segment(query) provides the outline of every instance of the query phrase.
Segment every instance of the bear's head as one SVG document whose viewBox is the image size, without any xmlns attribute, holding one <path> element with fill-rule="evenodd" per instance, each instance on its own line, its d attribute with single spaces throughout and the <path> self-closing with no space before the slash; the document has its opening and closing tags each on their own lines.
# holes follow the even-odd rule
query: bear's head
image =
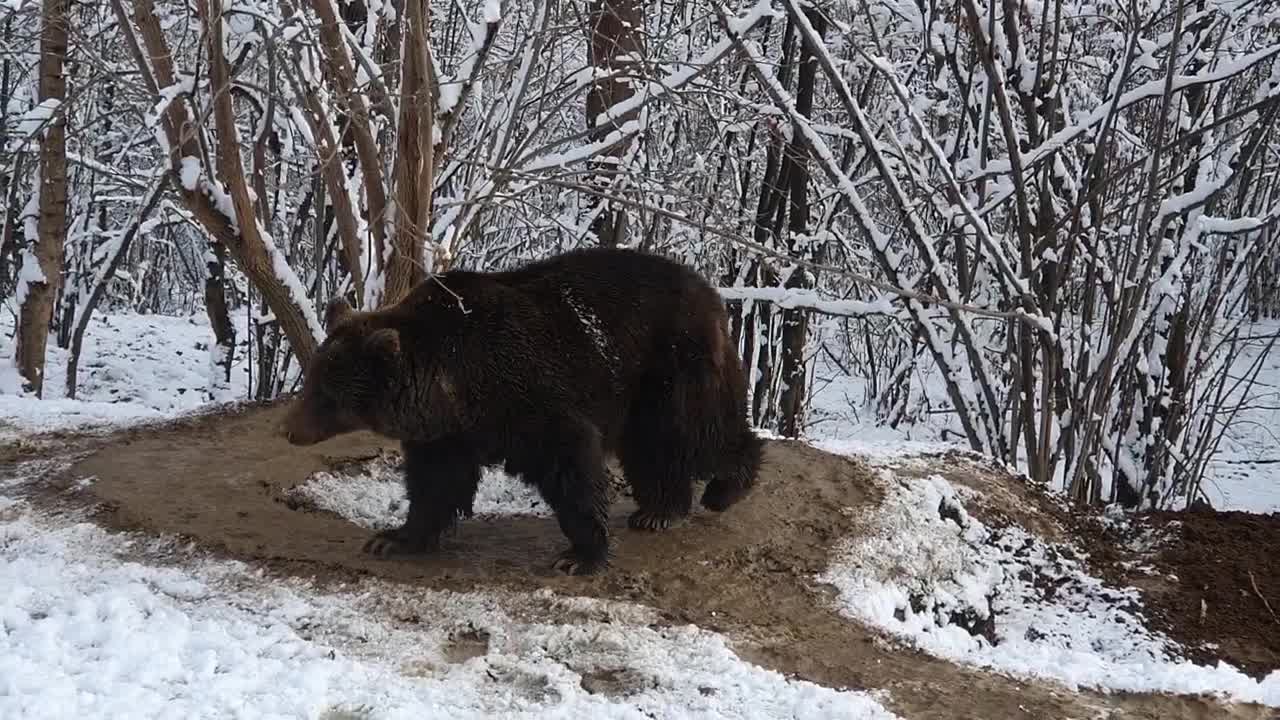
<svg viewBox="0 0 1280 720">
<path fill-rule="evenodd" d="M 342 434 L 362 430 L 382 430 L 395 404 L 395 382 L 400 362 L 400 337 L 398 331 L 375 323 L 370 315 L 356 312 L 344 299 L 337 299 L 326 308 L 325 323 L 328 333 L 307 369 L 303 387 L 284 420 L 282 433 L 292 445 L 312 445 Z"/>
</svg>

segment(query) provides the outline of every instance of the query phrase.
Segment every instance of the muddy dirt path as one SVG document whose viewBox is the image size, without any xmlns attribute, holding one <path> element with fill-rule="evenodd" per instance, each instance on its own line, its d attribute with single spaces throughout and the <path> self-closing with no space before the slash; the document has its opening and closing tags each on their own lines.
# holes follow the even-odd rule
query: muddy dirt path
<svg viewBox="0 0 1280 720">
<path fill-rule="evenodd" d="M 97 521 L 114 528 L 183 535 L 206 548 L 260 564 L 271 572 L 347 582 L 364 575 L 439 589 L 503 588 L 523 592 L 547 587 L 558 593 L 641 602 L 662 611 L 671 623 L 691 623 L 727 634 L 741 656 L 766 667 L 832 687 L 888 690 L 887 706 L 905 718 L 1074 718 L 1272 718 L 1274 713 L 1263 708 L 1157 695 L 1074 693 L 1046 683 L 1027 682 L 961 667 L 886 642 L 879 634 L 836 614 L 830 603 L 833 591 L 812 578 L 824 568 L 830 546 L 839 537 L 859 532 L 844 510 L 876 503 L 881 495 L 867 466 L 796 443 L 769 442 L 759 489 L 723 517 L 700 512 L 686 525 L 657 535 L 626 530 L 629 501 L 614 506 L 615 560 L 608 574 L 587 579 L 562 577 L 546 567 L 564 541 L 553 518 L 476 518 L 465 522 L 439 555 L 401 560 L 375 560 L 359 552 L 369 532 L 331 513 L 290 509 L 283 494 L 312 473 L 352 459 L 371 456 L 387 445 L 370 435 L 353 435 L 306 449 L 291 448 L 273 433 L 282 411 L 279 406 L 197 417 L 103 437 L 65 441 L 65 449 L 91 442 L 93 451 L 61 476 L 66 484 L 93 475 L 88 492 L 102 507 Z"/>
</svg>

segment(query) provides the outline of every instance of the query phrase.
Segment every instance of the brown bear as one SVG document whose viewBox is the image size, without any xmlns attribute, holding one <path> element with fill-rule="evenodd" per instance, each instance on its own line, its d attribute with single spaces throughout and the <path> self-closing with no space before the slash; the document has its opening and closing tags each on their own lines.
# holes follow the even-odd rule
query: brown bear
<svg viewBox="0 0 1280 720">
<path fill-rule="evenodd" d="M 631 529 L 662 530 L 691 513 L 694 481 L 708 481 L 700 502 L 711 511 L 724 511 L 747 494 L 755 481 L 763 447 L 747 419 L 745 370 L 729 333 L 726 310 L 716 290 L 692 269 L 662 256 L 633 250 L 596 248 L 571 251 L 504 272 L 451 271 L 428 278 L 398 303 L 375 311 L 357 312 L 340 299 L 326 309 L 327 336 L 308 369 L 300 395 L 288 413 L 282 430 L 293 445 L 311 445 L 345 432 L 367 429 L 402 443 L 409 510 L 404 526 L 372 536 L 363 549 L 377 555 L 431 551 L 459 518 L 470 516 L 482 466 L 504 464 L 507 471 L 539 489 L 571 544 L 552 566 L 570 574 L 591 574 L 607 567 L 609 554 L 606 452 L 618 458 L 639 508 L 627 520 Z"/>
</svg>

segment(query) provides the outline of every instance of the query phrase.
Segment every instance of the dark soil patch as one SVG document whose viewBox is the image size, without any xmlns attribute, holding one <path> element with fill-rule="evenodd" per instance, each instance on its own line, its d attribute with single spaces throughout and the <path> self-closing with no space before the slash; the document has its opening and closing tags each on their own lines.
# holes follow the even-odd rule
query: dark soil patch
<svg viewBox="0 0 1280 720">
<path fill-rule="evenodd" d="M 1187 647 L 1190 659 L 1208 665 L 1222 659 L 1258 679 L 1280 668 L 1280 513 L 1262 514 L 1208 511 L 1150 513 L 1139 516 L 1136 525 L 1143 530 L 1164 532 L 1165 539 L 1149 557 L 1151 564 L 1167 577 L 1144 588 L 1145 603 L 1152 608 L 1155 622 L 1166 633 Z"/>
</svg>

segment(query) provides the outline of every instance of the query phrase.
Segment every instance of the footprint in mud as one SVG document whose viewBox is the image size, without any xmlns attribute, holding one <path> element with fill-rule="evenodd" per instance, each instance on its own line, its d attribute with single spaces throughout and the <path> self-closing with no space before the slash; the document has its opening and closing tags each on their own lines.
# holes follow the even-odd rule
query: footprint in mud
<svg viewBox="0 0 1280 720">
<path fill-rule="evenodd" d="M 452 632 L 441 650 L 446 661 L 452 664 L 460 664 L 477 657 L 482 657 L 488 653 L 490 635 L 486 630 L 470 627 L 465 630 Z"/>
<path fill-rule="evenodd" d="M 532 673 L 517 667 L 491 662 L 486 672 L 490 680 L 507 687 L 513 694 L 526 701 L 539 704 L 554 704 L 563 700 L 560 692 L 553 687 L 550 679 L 545 675 Z"/>
<path fill-rule="evenodd" d="M 319 720 L 367 720 L 375 715 L 372 711 L 363 707 L 355 710 L 340 708 L 331 708 L 325 711 L 319 716 Z"/>
<path fill-rule="evenodd" d="M 580 684 L 583 689 L 594 695 L 601 695 L 614 698 L 626 697 L 657 686 L 656 679 L 647 676 L 637 671 L 626 668 L 604 668 L 583 673 Z"/>
</svg>

